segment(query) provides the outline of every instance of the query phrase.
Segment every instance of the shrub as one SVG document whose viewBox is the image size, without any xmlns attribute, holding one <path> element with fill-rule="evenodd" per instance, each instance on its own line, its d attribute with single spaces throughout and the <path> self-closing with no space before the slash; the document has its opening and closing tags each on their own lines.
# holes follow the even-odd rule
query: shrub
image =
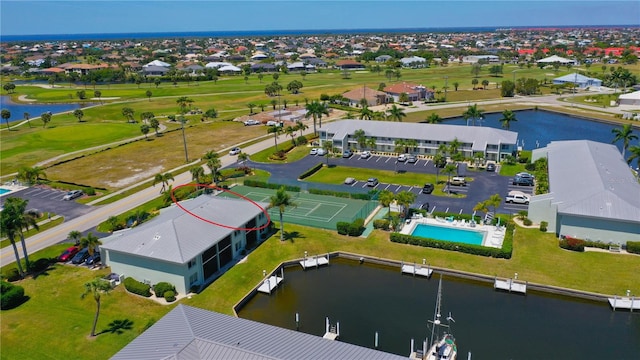
<svg viewBox="0 0 640 360">
<path fill-rule="evenodd" d="M 640 254 L 640 242 L 627 241 L 626 244 L 626 246 L 627 252 L 631 253 Z"/>
<path fill-rule="evenodd" d="M 534 163 L 528 163 L 525 165 L 525 169 L 528 171 L 532 171 L 536 170 L 536 167 Z"/>
<path fill-rule="evenodd" d="M 169 290 L 164 293 L 164 297 L 166 301 L 170 303 L 170 302 L 174 302 L 176 300 L 175 293 L 174 291 Z"/>
<path fill-rule="evenodd" d="M 262 188 L 273 189 L 278 189 L 283 186 L 284 186 L 286 191 L 296 192 L 300 192 L 301 191 L 300 187 L 297 186 L 285 185 L 274 183 L 269 183 L 262 181 L 252 180 L 248 179 L 243 182 L 245 186 Z"/>
<path fill-rule="evenodd" d="M 27 298 L 24 295 L 24 288 L 20 286 L 14 285 L 2 280 L 1 285 L 0 309 L 5 310 L 14 308 L 20 305 L 25 302 Z"/>
<path fill-rule="evenodd" d="M 354 193 L 342 192 L 330 190 L 324 190 L 311 188 L 307 191 L 311 194 L 321 195 L 325 195 L 344 198 L 348 198 L 360 200 L 371 200 L 373 195 L 374 195 L 378 192 L 364 193 Z"/>
<path fill-rule="evenodd" d="M 584 252 L 585 242 L 584 240 L 568 237 L 563 238 L 565 239 L 560 240 L 559 244 L 561 248 L 573 251 L 582 252 Z"/>
<path fill-rule="evenodd" d="M 524 164 L 528 163 L 529 159 L 529 158 L 525 156 L 522 156 L 518 158 L 518 162 Z"/>
<path fill-rule="evenodd" d="M 308 141 L 306 136 L 300 136 L 296 139 L 296 143 L 298 146 L 307 144 Z"/>
<path fill-rule="evenodd" d="M 90 196 L 94 196 L 96 193 L 95 189 L 92 187 L 88 187 L 90 188 L 85 189 L 85 193 Z"/>
<path fill-rule="evenodd" d="M 361 235 L 365 229 L 364 224 L 364 219 L 360 218 L 358 218 L 351 223 L 348 228 L 348 235 L 356 237 Z"/>
<path fill-rule="evenodd" d="M 525 226 L 529 226 L 532 225 L 532 221 L 528 218 L 525 218 L 523 221 L 523 223 Z"/>
<path fill-rule="evenodd" d="M 30 261 L 30 266 L 29 271 L 36 272 L 47 270 L 51 263 L 51 260 L 48 258 L 40 258 L 35 261 L 31 262 Z"/>
<path fill-rule="evenodd" d="M 548 222 L 545 221 L 541 221 L 540 226 L 540 231 L 545 232 L 547 231 L 548 226 Z"/>
<path fill-rule="evenodd" d="M 16 281 L 21 279 L 21 277 L 18 269 L 16 268 L 10 268 L 3 273 L 2 277 L 8 281 L 11 282 Z"/>
<path fill-rule="evenodd" d="M 175 294 L 175 286 L 167 282 L 158 282 L 154 287 L 155 296 L 159 298 L 165 296 L 166 292 L 171 291 Z"/>
<path fill-rule="evenodd" d="M 299 179 L 304 179 L 312 175 L 318 171 L 322 168 L 323 164 L 324 163 L 320 162 L 319 163 L 315 165 L 301 174 L 299 177 Z"/>
<path fill-rule="evenodd" d="M 338 234 L 343 235 L 347 235 L 349 231 L 350 222 L 337 222 L 336 226 Z"/>
<path fill-rule="evenodd" d="M 386 219 L 376 219 L 378 220 L 374 220 L 373 225 L 374 229 L 380 229 L 387 230 L 389 229 L 390 221 Z"/>
<path fill-rule="evenodd" d="M 130 277 L 124 279 L 124 283 L 126 290 L 132 293 L 140 295 L 146 297 L 151 297 L 151 289 L 150 285 L 140 282 Z"/>
</svg>

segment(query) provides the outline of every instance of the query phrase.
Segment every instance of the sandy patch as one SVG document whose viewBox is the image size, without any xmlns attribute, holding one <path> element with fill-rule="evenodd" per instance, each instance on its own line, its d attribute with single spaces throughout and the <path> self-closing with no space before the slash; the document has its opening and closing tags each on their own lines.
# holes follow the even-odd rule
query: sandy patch
<svg viewBox="0 0 640 360">
<path fill-rule="evenodd" d="M 152 168 L 145 171 L 142 169 L 132 169 L 130 170 L 136 174 L 126 178 L 124 178 L 114 182 L 106 182 L 107 185 L 114 188 L 121 188 L 135 183 L 146 179 L 152 177 L 156 174 L 161 172 L 165 168 L 162 166 L 157 166 Z"/>
<path fill-rule="evenodd" d="M 121 98 L 119 97 L 104 97 L 96 98 L 98 97 L 94 97 L 89 100 L 92 100 L 98 101 L 103 100 L 116 100 Z"/>
<path fill-rule="evenodd" d="M 32 99 L 27 98 L 27 95 L 20 95 L 18 98 L 18 100 L 25 102 L 35 102 L 38 100 Z"/>
</svg>

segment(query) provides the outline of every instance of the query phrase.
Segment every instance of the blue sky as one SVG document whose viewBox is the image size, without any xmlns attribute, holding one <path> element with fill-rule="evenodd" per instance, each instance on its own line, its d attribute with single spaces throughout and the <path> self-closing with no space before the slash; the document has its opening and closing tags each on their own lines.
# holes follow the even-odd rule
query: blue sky
<svg viewBox="0 0 640 360">
<path fill-rule="evenodd" d="M 313 30 L 336 29 L 486 26 L 494 27 L 521 26 L 624 25 L 640 25 L 640 0 L 609 1 L 593 0 L 500 0 L 494 1 L 422 0 L 406 1 L 384 0 L 321 1 L 315 0 L 280 1 L 271 0 L 251 1 L 240 0 L 230 1 L 207 0 L 195 1 L 165 1 L 161 0 L 119 1 L 85 0 L 79 1 L 40 1 L 0 0 L 0 35 L 151 32 L 268 30 Z"/>
</svg>

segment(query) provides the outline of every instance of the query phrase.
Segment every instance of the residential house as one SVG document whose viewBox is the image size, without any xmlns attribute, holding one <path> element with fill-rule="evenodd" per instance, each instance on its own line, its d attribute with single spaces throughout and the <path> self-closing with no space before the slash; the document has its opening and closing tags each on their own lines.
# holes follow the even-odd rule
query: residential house
<svg viewBox="0 0 640 360">
<path fill-rule="evenodd" d="M 383 90 L 384 92 L 393 98 L 395 102 L 399 102 L 400 96 L 402 93 L 406 93 L 409 97 L 409 101 L 419 101 L 423 100 L 432 99 L 434 95 L 432 90 L 429 89 L 424 86 L 412 83 L 403 82 L 401 83 L 397 83 L 387 86 Z"/>
<path fill-rule="evenodd" d="M 366 99 L 368 106 L 373 106 L 387 103 L 388 97 L 387 93 L 376 90 L 364 86 L 362 87 L 358 87 L 352 90 L 345 92 L 342 96 L 348 100 L 350 106 L 355 106 L 361 103 L 362 99 Z"/>
</svg>

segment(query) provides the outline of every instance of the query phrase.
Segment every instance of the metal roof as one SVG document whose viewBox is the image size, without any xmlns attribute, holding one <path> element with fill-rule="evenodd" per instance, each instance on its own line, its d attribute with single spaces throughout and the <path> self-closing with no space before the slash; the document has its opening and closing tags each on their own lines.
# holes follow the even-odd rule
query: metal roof
<svg viewBox="0 0 640 360">
<path fill-rule="evenodd" d="M 118 232 L 102 240 L 102 248 L 180 264 L 184 264 L 217 242 L 233 232 L 233 230 L 208 223 L 189 214 L 175 205 L 162 211 L 158 216 L 143 224 L 130 230 Z M 198 216 L 216 223 L 234 227 L 241 227 L 262 212 L 257 206 L 247 201 L 235 199 L 202 195 L 194 199 L 180 202 L 183 207 Z M 264 209 L 268 203 L 258 203 Z"/>
<path fill-rule="evenodd" d="M 463 143 L 471 143 L 474 150 L 484 151 L 486 144 L 516 144 L 518 134 L 511 131 L 486 127 L 455 125 L 435 124 L 358 120 L 343 120 L 322 125 L 322 130 L 334 134 L 333 139 L 341 139 L 348 135 L 353 135 L 356 130 L 363 129 L 367 137 L 426 140 L 449 142 L 456 138 Z"/>
<path fill-rule="evenodd" d="M 547 153 L 549 172 L 549 189 L 554 198 L 553 202 L 558 204 L 558 213 L 637 222 L 640 226 L 640 185 L 633 175 L 617 148 L 613 145 L 585 140 L 551 142 L 545 149 L 539 149 Z"/>
<path fill-rule="evenodd" d="M 322 360 L 329 359 L 403 360 L 408 358 L 338 341 L 327 340 L 320 337 L 244 319 L 243 319 L 180 304 L 111 358 L 115 360 L 128 359 L 146 360 L 165 359 L 225 359 L 258 360 L 289 359 Z"/>
</svg>

